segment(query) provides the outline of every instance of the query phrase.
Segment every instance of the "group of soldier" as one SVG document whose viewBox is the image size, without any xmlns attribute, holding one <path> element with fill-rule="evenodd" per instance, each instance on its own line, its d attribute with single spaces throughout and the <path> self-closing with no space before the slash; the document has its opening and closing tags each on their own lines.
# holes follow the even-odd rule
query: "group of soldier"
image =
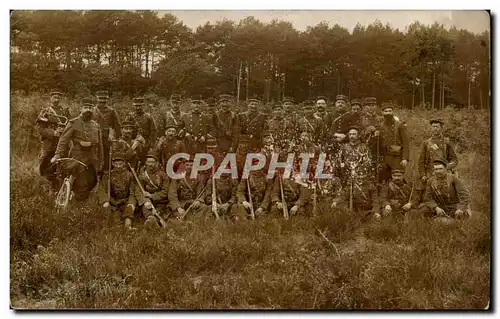
<svg viewBox="0 0 500 319">
<path fill-rule="evenodd" d="M 153 115 L 145 111 L 145 100 L 142 96 L 133 98 L 133 110 L 121 121 L 115 109 L 109 106 L 108 91 L 98 91 L 95 98 L 91 96 L 82 99 L 80 113 L 76 118 L 65 121 L 70 115 L 60 104 L 62 92 L 55 90 L 50 95 L 50 105 L 43 109 L 36 120 L 42 143 L 39 173 L 51 182 L 52 193 L 57 192 L 61 182 L 60 172 L 71 173 L 75 201 L 85 201 L 96 186 L 99 205 L 121 213 L 126 229 L 132 229 L 134 218 L 144 218 L 146 226 L 156 228 L 166 219 L 199 216 L 237 221 L 257 218 L 267 215 L 290 218 L 295 215 L 312 215 L 321 210 L 336 208 L 346 209 L 364 218 L 380 219 L 390 215 L 408 218 L 427 216 L 450 220 L 470 217 L 470 196 L 463 182 L 454 172 L 459 162 L 453 144 L 443 134 L 443 120 L 434 118 L 430 122 L 431 136 L 422 143 L 418 163 L 418 179 L 408 182 L 404 176 L 410 158 L 409 139 L 406 123 L 393 114 L 394 104 L 384 102 L 379 108 L 375 97 L 350 100 L 344 95 L 337 95 L 332 108 L 323 96 L 296 105 L 291 97 L 272 104 L 262 104 L 258 99 L 249 99 L 242 108 L 231 95 L 223 94 L 214 104 L 195 99 L 184 101 L 177 95 L 171 95 L 168 108 Z M 267 178 L 268 163 L 275 152 L 283 162 L 289 154 L 313 153 L 306 178 L 298 173 L 303 159 L 296 155 L 288 177 L 281 167 L 272 179 Z M 246 154 L 261 152 L 269 160 L 262 169 L 251 171 L 248 178 L 241 178 Z M 192 177 L 193 156 L 197 153 L 211 153 L 215 160 L 214 168 Z M 235 152 L 238 178 L 226 173 L 215 179 L 214 174 L 225 155 Z M 190 153 L 190 159 L 177 161 L 173 169 L 184 174 L 182 179 L 170 179 L 166 172 L 167 160 L 176 153 Z M 326 154 L 325 171 L 332 174 L 333 178 L 319 179 L 314 173 L 321 154 Z M 60 161 L 69 157 L 78 161 Z"/>
</svg>

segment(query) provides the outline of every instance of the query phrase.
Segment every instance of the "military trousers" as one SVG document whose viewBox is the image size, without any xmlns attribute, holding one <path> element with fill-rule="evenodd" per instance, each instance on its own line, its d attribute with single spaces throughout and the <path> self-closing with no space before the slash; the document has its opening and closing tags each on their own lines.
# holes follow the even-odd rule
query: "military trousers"
<svg viewBox="0 0 500 319">
<path fill-rule="evenodd" d="M 85 169 L 80 166 L 81 169 L 75 169 L 73 174 L 75 178 L 72 188 L 75 194 L 75 201 L 83 201 L 88 199 L 89 195 L 92 190 L 97 184 L 98 180 L 96 171 L 93 165 L 89 165 L 87 169 Z"/>
<path fill-rule="evenodd" d="M 379 182 L 385 182 L 390 180 L 391 178 L 391 173 L 392 169 L 401 167 L 400 166 L 400 162 L 403 160 L 402 156 L 386 155 L 385 154 L 384 159 L 379 172 Z"/>
<path fill-rule="evenodd" d="M 127 203 L 128 202 L 122 202 L 117 205 L 110 205 L 111 211 L 120 213 L 120 218 L 124 219 L 128 218 L 133 219 L 135 209 L 135 205 Z"/>
<path fill-rule="evenodd" d="M 50 182 L 52 191 L 57 191 L 60 187 L 61 181 L 57 174 L 57 165 L 50 163 L 51 159 L 55 154 L 55 149 L 53 150 L 43 151 L 39 158 L 39 171 L 40 175 L 47 179 Z"/>
</svg>

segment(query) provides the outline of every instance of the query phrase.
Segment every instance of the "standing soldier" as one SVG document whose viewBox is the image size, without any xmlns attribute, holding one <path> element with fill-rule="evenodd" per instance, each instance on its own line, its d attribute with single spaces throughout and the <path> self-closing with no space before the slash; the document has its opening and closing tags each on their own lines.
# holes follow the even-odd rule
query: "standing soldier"
<svg viewBox="0 0 500 319">
<path fill-rule="evenodd" d="M 335 112 L 332 118 L 334 118 L 329 126 L 329 132 L 334 134 L 332 136 L 330 135 L 329 139 L 334 139 L 339 142 L 344 141 L 346 137 L 345 135 L 347 130 L 350 126 L 344 126 L 347 125 L 349 115 L 348 108 L 347 104 L 348 100 L 346 96 L 341 94 L 342 95 L 337 95 L 335 105 Z"/>
<path fill-rule="evenodd" d="M 59 185 L 59 181 L 56 174 L 56 166 L 51 164 L 50 162 L 55 153 L 59 139 L 68 121 L 68 117 L 70 116 L 68 108 L 62 108 L 60 104 L 61 93 L 54 89 L 50 94 L 50 100 L 51 104 L 42 110 L 38 116 L 36 122 L 38 134 L 40 135 L 41 143 L 42 145 L 39 160 L 40 160 L 39 169 L 40 175 L 44 177 L 51 183 L 50 188 L 50 193 L 54 193 L 58 191 Z"/>
<path fill-rule="evenodd" d="M 205 215 L 209 213 L 210 209 L 204 202 L 205 197 L 203 196 L 206 191 L 206 179 L 204 175 L 198 174 L 197 179 L 191 179 L 190 175 L 192 170 L 193 160 L 189 159 L 180 165 L 180 169 L 183 173 L 183 177 L 180 179 L 173 179 L 170 184 L 168 199 L 170 203 L 171 215 L 175 216 L 178 218 L 183 218 L 186 214 Z"/>
<path fill-rule="evenodd" d="M 161 114 L 158 124 L 158 132 L 165 133 L 167 123 L 177 125 L 178 130 L 180 130 L 181 120 L 183 113 L 180 109 L 181 101 L 181 96 L 178 94 L 173 94 L 170 98 L 169 105 L 171 110 L 167 110 L 164 114 Z"/>
<path fill-rule="evenodd" d="M 422 196 L 426 185 L 426 180 L 430 178 L 433 171 L 433 167 L 432 163 L 436 160 L 444 161 L 447 165 L 447 167 L 453 174 L 453 170 L 458 166 L 458 158 L 456 154 L 454 146 L 448 138 L 443 135 L 442 131 L 443 123 L 443 119 L 430 119 L 432 136 L 423 142 L 420 148 L 420 152 L 418 166 L 418 176 L 420 180 L 417 184 L 418 191 Z"/>
<path fill-rule="evenodd" d="M 471 217 L 470 202 L 470 195 L 462 180 L 455 175 L 447 172 L 447 162 L 438 159 L 433 162 L 434 175 L 428 179 L 424 197 L 425 206 L 419 211 L 425 215 L 446 218 L 455 218 L 459 219 Z"/>
<path fill-rule="evenodd" d="M 144 138 L 145 142 L 145 149 L 146 151 L 155 146 L 157 135 L 157 131 L 156 124 L 151 114 L 144 111 L 144 97 L 135 97 L 133 100 L 134 112 L 128 115 L 131 116 L 135 119 L 138 130 L 138 134 Z M 141 154 L 140 159 L 141 163 L 144 163 L 145 157 L 146 154 Z"/>
<path fill-rule="evenodd" d="M 162 168 L 165 172 L 167 163 L 170 157 L 178 153 L 186 153 L 186 148 L 184 142 L 178 139 L 177 138 L 177 126 L 172 119 L 169 119 L 165 126 L 164 136 L 160 137 L 156 145 L 156 150 L 158 151 Z M 177 166 L 174 166 L 174 172 L 177 168 Z"/>
<path fill-rule="evenodd" d="M 135 120 L 131 117 L 127 116 L 124 120 L 122 124 L 122 135 L 120 139 L 113 141 L 112 146 L 112 152 L 123 152 L 125 155 L 126 162 L 131 165 L 134 169 L 138 170 L 139 159 L 145 154 L 146 150 L 146 143 L 143 137 L 138 134 Z"/>
<path fill-rule="evenodd" d="M 316 143 L 320 143 L 321 139 L 320 133 L 321 135 L 323 125 L 320 118 L 316 116 L 314 111 L 314 107 L 310 105 L 305 105 L 303 109 L 304 111 L 303 116 L 299 117 L 297 122 L 296 129 L 297 135 L 307 131 L 311 137 L 311 139 Z"/>
<path fill-rule="evenodd" d="M 346 187 L 352 180 L 356 178 L 356 175 L 371 177 L 373 176 L 371 156 L 366 144 L 362 143 L 359 136 L 360 129 L 356 127 L 351 127 L 348 131 L 349 142 L 342 145 L 338 156 L 337 165 L 337 174 L 335 175 L 341 176 L 342 184 Z"/>
<path fill-rule="evenodd" d="M 106 106 L 109 99 L 109 95 L 108 91 L 97 91 L 96 95 L 97 101 L 97 105 L 94 110 L 93 115 L 93 120 L 99 124 L 101 131 L 103 146 L 104 161 L 103 166 L 103 172 L 106 172 L 108 170 L 109 160 L 109 150 L 112 140 L 116 139 L 121 137 L 121 125 L 120 121 L 116 112 L 113 108 Z M 113 137 L 110 133 L 110 129 L 114 129 L 113 130 L 115 134 Z"/>
<path fill-rule="evenodd" d="M 251 140 L 251 147 L 255 149 L 260 149 L 261 134 L 265 128 L 266 122 L 266 115 L 259 111 L 260 101 L 256 99 L 248 99 L 248 111 L 240 114 L 240 135 L 248 135 Z"/>
<path fill-rule="evenodd" d="M 108 181 L 109 175 L 105 173 L 98 187 L 98 202 L 105 208 L 109 208 L 114 212 L 119 211 L 124 222 L 125 230 L 131 230 L 133 216 L 137 202 L 135 196 L 135 183 L 133 175 L 128 169 L 125 153 L 119 152 L 113 152 L 112 157 L 112 168 L 110 174 L 112 180 Z"/>
<path fill-rule="evenodd" d="M 219 101 L 220 110 L 210 115 L 211 121 L 210 134 L 218 140 L 220 150 L 224 153 L 232 152 L 236 149 L 240 128 L 239 117 L 231 111 L 231 100 L 227 98 L 221 98 Z"/>
<path fill-rule="evenodd" d="M 191 102 L 191 108 L 190 113 L 184 114 L 181 120 L 181 127 L 183 127 L 179 135 L 179 136 L 183 138 L 186 146 L 186 151 L 192 156 L 196 153 L 200 153 L 205 151 L 205 147 L 207 131 L 207 121 L 205 116 L 203 116 L 201 109 L 201 101 L 193 100 Z"/>
<path fill-rule="evenodd" d="M 153 209 L 157 209 L 163 212 L 165 212 L 168 201 L 168 194 L 170 181 L 166 173 L 160 169 L 158 153 L 152 149 L 146 154 L 146 161 L 144 167 L 139 171 L 138 178 L 140 183 L 144 191 L 144 193 L 139 185 L 136 185 L 135 192 L 135 196 L 137 199 L 138 206 L 142 206 L 142 213 L 146 220 L 144 226 L 152 228 L 159 228 L 159 221 L 153 212 Z"/>
<path fill-rule="evenodd" d="M 267 179 L 267 172 L 265 168 L 255 171 L 251 171 L 247 179 L 242 178 L 237 189 L 237 204 L 232 206 L 231 214 L 236 221 L 240 220 L 244 220 L 249 217 L 256 218 L 267 213 L 269 208 L 271 193 L 273 182 L 272 180 Z"/>
<path fill-rule="evenodd" d="M 362 117 L 362 123 L 361 140 L 368 146 L 371 155 L 373 171 L 375 172 L 377 177 L 383 162 L 384 156 L 384 151 L 382 148 L 383 144 L 382 137 L 380 134 L 380 129 L 382 121 L 382 118 L 377 115 L 377 102 L 375 97 L 367 97 L 364 101 L 364 105 Z M 380 183 L 379 179 L 376 183 Z"/>
<path fill-rule="evenodd" d="M 54 156 L 50 162 L 54 163 L 68 153 L 69 148 L 69 157 L 77 160 L 85 164 L 87 169 L 75 162 L 71 162 L 63 168 L 66 171 L 71 171 L 75 179 L 72 188 L 75 193 L 75 200 L 80 201 L 86 200 L 98 181 L 97 175 L 102 173 L 103 155 L 102 140 L 100 127 L 98 123 L 92 120 L 92 110 L 94 106 L 94 101 L 93 97 L 83 98 L 80 115 L 76 118 L 70 120 L 63 133 L 60 139 Z M 70 141 L 72 145 L 70 150 Z"/>
<path fill-rule="evenodd" d="M 259 151 L 255 149 L 251 149 L 251 143 L 250 138 L 246 135 L 240 135 L 239 142 L 236 152 L 236 161 L 237 167 L 238 179 L 241 179 L 246 159 L 248 153 L 256 152 Z"/>
<path fill-rule="evenodd" d="M 355 126 L 356 127 L 362 128 L 363 123 L 362 122 L 361 110 L 362 104 L 361 100 L 357 99 L 353 99 L 351 103 L 351 110 L 344 115 L 340 118 L 339 123 L 337 127 L 338 131 L 334 133 L 343 135 L 347 135 L 347 130 L 351 127 Z"/>
<path fill-rule="evenodd" d="M 384 103 L 382 106 L 383 120 L 381 127 L 381 132 L 383 144 L 381 148 L 384 155 L 384 161 L 380 173 L 380 177 L 381 181 L 387 181 L 390 177 L 391 169 L 401 166 L 405 168 L 409 159 L 409 141 L 406 124 L 397 117 L 393 115 L 393 109 L 394 107 L 392 103 Z"/>
<path fill-rule="evenodd" d="M 399 168 L 394 168 L 391 173 L 392 180 L 383 185 L 380 192 L 380 201 L 381 203 L 383 216 L 387 216 L 391 214 L 406 214 L 412 209 L 416 210 L 420 199 L 413 186 L 411 183 L 407 183 L 404 177 L 404 170 Z"/>
</svg>

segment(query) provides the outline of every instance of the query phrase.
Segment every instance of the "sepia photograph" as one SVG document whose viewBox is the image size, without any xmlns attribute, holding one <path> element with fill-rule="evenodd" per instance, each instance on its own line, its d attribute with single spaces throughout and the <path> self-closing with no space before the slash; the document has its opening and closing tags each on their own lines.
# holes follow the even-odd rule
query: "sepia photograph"
<svg viewBox="0 0 500 319">
<path fill-rule="evenodd" d="M 32 310 L 462 310 L 491 311 L 492 203 L 492 175 L 491 12 L 484 10 L 137 10 L 10 10 L 10 175 L 9 250 L 10 306 L 13 311 Z"/>
</svg>

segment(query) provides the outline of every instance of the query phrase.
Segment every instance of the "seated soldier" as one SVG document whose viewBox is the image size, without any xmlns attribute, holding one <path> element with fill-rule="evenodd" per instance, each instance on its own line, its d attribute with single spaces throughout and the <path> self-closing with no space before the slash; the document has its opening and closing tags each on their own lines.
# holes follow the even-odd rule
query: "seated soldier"
<svg viewBox="0 0 500 319">
<path fill-rule="evenodd" d="M 471 216 L 470 203 L 470 197 L 469 192 L 461 179 L 447 171 L 446 164 L 443 160 L 433 160 L 434 174 L 427 182 L 424 198 L 425 206 L 419 210 L 426 216 L 463 219 Z"/>
<path fill-rule="evenodd" d="M 243 220 L 249 217 L 257 217 L 266 214 L 269 208 L 272 185 L 272 180 L 267 179 L 267 168 L 262 168 L 262 169 L 250 172 L 248 178 L 249 179 L 241 179 L 237 189 L 237 204 L 232 206 L 231 213 L 234 220 Z M 254 216 L 251 216 L 252 209 L 254 212 Z"/>
<path fill-rule="evenodd" d="M 416 209 L 420 199 L 412 184 L 406 182 L 404 178 L 404 168 L 397 167 L 391 171 L 391 181 L 390 181 L 382 186 L 380 194 L 380 200 L 382 208 L 382 216 L 389 216 L 391 213 L 404 215 L 412 209 Z"/>
<path fill-rule="evenodd" d="M 113 152 L 112 157 L 112 169 L 110 173 L 111 177 L 109 184 L 108 185 L 109 174 L 104 174 L 98 188 L 98 202 L 105 208 L 109 208 L 114 212 L 121 212 L 121 216 L 124 220 L 124 225 L 126 230 L 131 230 L 132 220 L 136 204 L 136 200 L 134 192 L 135 186 L 134 178 L 131 172 L 129 171 L 125 162 L 125 154 L 121 152 Z"/>
<path fill-rule="evenodd" d="M 364 218 L 371 216 L 376 219 L 381 219 L 379 200 L 377 194 L 377 187 L 375 183 L 369 179 L 366 175 L 358 174 L 355 179 L 350 179 L 343 191 L 342 200 L 342 207 L 352 209 L 353 212 L 360 215 Z"/>
<path fill-rule="evenodd" d="M 127 117 L 122 124 L 122 136 L 117 140 L 113 141 L 112 148 L 112 152 L 118 151 L 119 152 L 124 152 L 126 161 L 129 164 L 135 169 L 139 169 L 138 164 L 138 159 L 144 154 L 145 150 L 145 141 L 143 137 L 137 134 L 137 127 L 135 122 L 133 118 Z"/>
<path fill-rule="evenodd" d="M 146 218 L 145 225 L 146 227 L 155 228 L 160 228 L 159 221 L 154 215 L 152 210 L 156 209 L 164 211 L 168 202 L 169 178 L 165 172 L 161 170 L 158 161 L 159 157 L 157 152 L 152 149 L 147 154 L 144 168 L 141 169 L 138 175 L 139 180 L 144 192 L 143 194 L 140 186 L 136 184 L 135 195 L 137 199 L 138 205 L 142 207 L 142 215 Z"/>
<path fill-rule="evenodd" d="M 213 202 L 212 194 L 214 182 L 215 184 L 215 195 L 217 212 L 220 217 L 228 217 L 230 211 L 232 207 L 236 202 L 236 192 L 238 185 L 238 179 L 232 179 L 231 173 L 223 173 L 220 177 L 214 179 L 210 178 L 207 182 L 207 191 L 205 197 L 205 204 L 211 209 L 212 213 L 214 208 L 213 206 L 212 208 Z"/>
<path fill-rule="evenodd" d="M 170 211 L 169 214 L 181 219 L 187 214 L 200 215 L 204 215 L 209 214 L 210 208 L 205 205 L 203 195 L 206 190 L 205 188 L 206 184 L 206 177 L 202 174 L 198 174 L 196 179 L 190 179 L 193 163 L 193 158 L 182 162 L 179 166 L 179 170 L 183 175 L 182 179 L 173 179 L 171 182 L 168 194 Z"/>
<path fill-rule="evenodd" d="M 331 179 L 319 179 L 317 186 L 317 193 L 318 203 L 326 203 L 327 207 L 332 208 L 336 208 L 338 204 L 342 198 L 342 187 L 340 179 L 335 176 Z"/>
<path fill-rule="evenodd" d="M 280 168 L 281 172 L 274 178 L 274 184 L 271 191 L 271 200 L 272 204 L 270 210 L 272 216 L 284 215 L 284 206 L 286 205 L 290 216 L 298 214 L 304 215 L 308 210 L 311 214 L 311 210 L 309 206 L 311 198 L 311 191 L 301 183 L 297 183 L 293 177 L 293 173 L 289 178 L 282 178 L 281 174 L 284 170 Z M 283 191 L 284 198 L 282 198 L 282 193 Z"/>
</svg>

